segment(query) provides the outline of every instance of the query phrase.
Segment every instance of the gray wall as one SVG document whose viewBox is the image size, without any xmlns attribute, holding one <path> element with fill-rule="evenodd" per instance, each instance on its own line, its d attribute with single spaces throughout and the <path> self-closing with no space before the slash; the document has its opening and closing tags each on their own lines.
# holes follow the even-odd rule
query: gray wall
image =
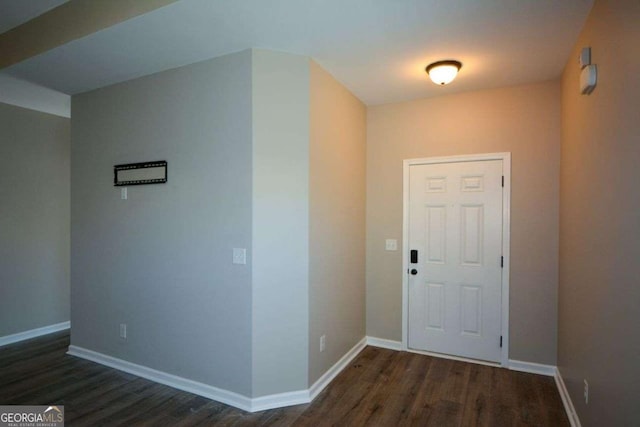
<svg viewBox="0 0 640 427">
<path fill-rule="evenodd" d="M 510 316 L 510 359 L 556 365 L 559 195 L 560 127 L 560 90 L 559 81 L 535 84 L 452 95 L 368 108 L 367 132 L 367 335 L 400 341 L 402 332 L 402 258 L 400 250 L 393 252 L 385 251 L 385 238 L 395 238 L 402 244 L 402 159 L 498 152 L 512 152 Z"/>
<path fill-rule="evenodd" d="M 69 320 L 69 119 L 0 103 L 0 322 L 0 337 L 62 322 Z"/>
<path fill-rule="evenodd" d="M 72 97 L 72 153 L 72 344 L 252 397 L 308 389 L 312 374 L 314 381 L 364 336 L 364 106 L 315 64 L 317 98 L 314 169 L 310 170 L 310 58 L 262 50 L 251 50 L 146 77 Z M 120 190 L 111 186 L 113 164 L 162 159 L 169 161 L 169 183 L 129 188 L 129 200 L 120 200 Z M 314 310 L 315 324 L 328 335 L 328 350 L 321 359 L 313 358 L 314 370 L 310 372 L 310 310 Z M 231 265 L 232 247 L 248 248 L 248 265 Z M 331 176 L 335 185 L 347 179 L 342 198 L 336 199 L 327 179 Z M 310 176 L 313 172 L 315 180 L 316 212 L 310 215 Z M 310 268 L 318 282 L 314 301 L 310 301 Z M 350 264 L 336 258 L 336 243 L 350 256 Z M 330 145 L 322 146 L 327 137 L 347 156 L 337 158 Z M 119 323 L 128 323 L 128 340 L 119 339 Z M 317 241 L 310 243 L 310 218 L 314 219 Z M 331 127 L 337 119 L 351 129 Z M 327 202 L 333 219 L 323 216 Z M 336 113 L 336 100 L 347 116 Z M 310 265 L 310 248 L 318 258 Z M 346 220 L 340 227 L 332 228 L 341 218 Z M 320 261 L 332 258 L 330 267 Z M 349 147 L 338 142 L 347 137 Z M 336 276 L 327 276 L 334 266 Z"/>
<path fill-rule="evenodd" d="M 561 176 L 561 214 L 559 316 L 559 367 L 583 426 L 622 426 L 637 425 L 640 418 L 640 335 L 637 329 L 640 324 L 640 287 L 639 283 L 640 235 L 640 193 L 637 186 L 640 181 L 640 86 L 637 79 L 640 65 L 640 3 L 636 0 L 604 1 L 597 0 L 569 59 L 563 75 L 562 117 L 563 124 Z M 576 58 L 581 47 L 592 47 L 592 62 L 597 64 L 598 84 L 590 96 L 579 95 L 579 68 Z M 589 381 L 589 404 L 585 404 L 583 397 L 583 379 Z"/>
<path fill-rule="evenodd" d="M 310 62 L 310 153 L 309 182 L 310 193 L 309 214 L 309 386 L 313 383 L 365 336 L 365 176 L 366 108 L 360 101 L 315 62 Z M 324 352 L 320 352 L 319 343 L 321 335 L 326 336 L 326 347 Z"/>
<path fill-rule="evenodd" d="M 308 376 L 309 268 L 309 62 L 308 57 L 261 50 L 252 50 L 253 171 L 253 361 L 253 397 L 277 393 L 307 389 Z"/>
<path fill-rule="evenodd" d="M 252 139 L 251 134 L 251 53 L 246 51 L 145 77 L 72 97 L 72 116 L 71 221 L 72 225 L 71 268 L 72 344 L 166 372 L 246 395 L 251 394 L 251 259 L 247 265 L 232 265 L 232 247 L 251 248 Z M 120 200 L 120 189 L 113 186 L 113 164 L 167 159 L 169 167 L 167 184 L 129 187 L 129 200 Z M 119 323 L 128 323 L 128 340 L 119 339 Z"/>
</svg>

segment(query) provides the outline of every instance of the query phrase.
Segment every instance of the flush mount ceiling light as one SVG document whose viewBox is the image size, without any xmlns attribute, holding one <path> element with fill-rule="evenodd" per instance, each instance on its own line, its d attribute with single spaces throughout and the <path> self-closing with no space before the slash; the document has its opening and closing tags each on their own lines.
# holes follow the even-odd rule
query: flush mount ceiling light
<svg viewBox="0 0 640 427">
<path fill-rule="evenodd" d="M 454 80 L 458 72 L 462 66 L 461 62 L 453 60 L 445 60 L 441 61 L 435 62 L 426 67 L 426 71 L 431 79 L 435 84 L 441 85 L 445 85 L 449 83 Z"/>
</svg>

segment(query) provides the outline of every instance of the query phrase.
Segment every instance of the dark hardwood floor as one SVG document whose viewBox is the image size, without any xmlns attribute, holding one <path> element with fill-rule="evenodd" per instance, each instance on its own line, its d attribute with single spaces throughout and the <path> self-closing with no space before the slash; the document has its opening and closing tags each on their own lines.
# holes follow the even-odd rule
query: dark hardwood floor
<svg viewBox="0 0 640 427">
<path fill-rule="evenodd" d="M 57 404 L 65 406 L 66 426 L 321 426 L 394 426 L 405 425 L 430 426 L 569 426 L 568 421 L 553 378 L 408 353 L 368 347 L 310 404 L 253 413 L 247 413 L 235 408 L 65 354 L 70 339 L 67 332 L 55 334 L 0 348 L 0 404 Z"/>
</svg>

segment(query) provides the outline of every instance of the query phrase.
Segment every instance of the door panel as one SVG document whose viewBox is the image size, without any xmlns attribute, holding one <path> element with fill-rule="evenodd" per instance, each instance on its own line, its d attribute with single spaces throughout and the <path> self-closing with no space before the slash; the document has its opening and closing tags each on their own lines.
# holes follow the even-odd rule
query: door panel
<svg viewBox="0 0 640 427">
<path fill-rule="evenodd" d="M 439 283 L 428 283 L 427 288 L 425 304 L 427 308 L 426 315 L 427 313 L 427 328 L 434 329 L 440 331 L 444 331 L 444 316 L 445 311 L 444 298 L 444 285 Z"/>
<path fill-rule="evenodd" d="M 427 242 L 427 262 L 432 263 L 441 264 L 445 263 L 446 245 L 446 206 L 426 206 L 426 225 L 425 230 L 427 234 L 425 239 Z"/>
<path fill-rule="evenodd" d="M 481 331 L 482 313 L 482 297 L 481 299 L 482 288 L 478 286 L 461 285 L 461 304 L 460 308 L 461 312 L 461 334 L 471 334 L 479 337 Z"/>
<path fill-rule="evenodd" d="M 461 205 L 461 235 L 462 265 L 473 266 L 482 266 L 482 253 L 484 248 L 483 241 L 484 218 L 483 215 L 484 205 Z"/>
<path fill-rule="evenodd" d="M 500 360 L 501 304 L 502 273 L 501 269 L 502 243 L 502 160 L 412 165 L 409 171 L 409 249 L 418 251 L 418 263 L 408 266 L 418 271 L 416 275 L 409 275 L 409 289 L 408 344 L 410 348 L 496 362 Z"/>
</svg>

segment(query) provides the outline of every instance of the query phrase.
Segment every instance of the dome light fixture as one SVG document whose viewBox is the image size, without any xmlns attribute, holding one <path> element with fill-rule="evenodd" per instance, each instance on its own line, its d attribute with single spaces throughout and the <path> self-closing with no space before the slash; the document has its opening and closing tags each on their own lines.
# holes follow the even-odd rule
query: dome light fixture
<svg viewBox="0 0 640 427">
<path fill-rule="evenodd" d="M 426 72 L 434 83 L 440 85 L 445 85 L 453 81 L 462 66 L 461 62 L 454 60 L 441 60 L 443 61 L 438 61 L 431 64 L 426 67 Z"/>
</svg>

